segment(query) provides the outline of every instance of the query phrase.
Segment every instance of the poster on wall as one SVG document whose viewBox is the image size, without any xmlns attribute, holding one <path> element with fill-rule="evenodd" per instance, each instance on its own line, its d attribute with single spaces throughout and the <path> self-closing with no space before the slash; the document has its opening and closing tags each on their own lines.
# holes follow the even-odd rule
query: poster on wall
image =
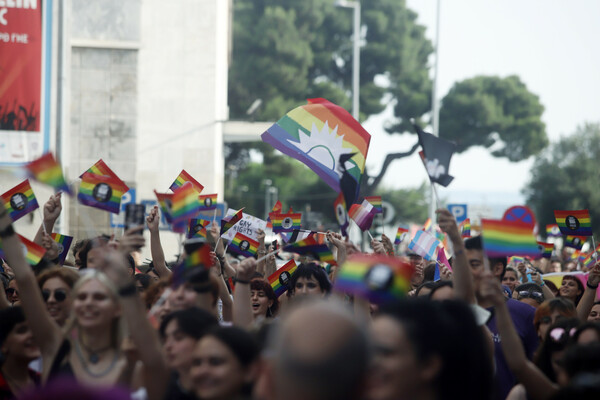
<svg viewBox="0 0 600 400">
<path fill-rule="evenodd" d="M 0 0 L 0 165 L 16 165 L 36 159 L 49 149 L 49 127 L 51 44 L 51 18 L 52 0 Z"/>
</svg>

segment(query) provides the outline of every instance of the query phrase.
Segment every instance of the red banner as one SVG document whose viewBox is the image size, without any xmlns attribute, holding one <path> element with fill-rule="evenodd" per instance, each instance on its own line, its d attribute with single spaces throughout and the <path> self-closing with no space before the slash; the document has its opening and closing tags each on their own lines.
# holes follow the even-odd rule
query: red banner
<svg viewBox="0 0 600 400">
<path fill-rule="evenodd" d="M 42 75 L 42 2 L 35 0 L 8 0 L 0 2 L 0 131 L 19 131 L 40 132 L 41 105 L 42 99 L 41 87 Z"/>
</svg>

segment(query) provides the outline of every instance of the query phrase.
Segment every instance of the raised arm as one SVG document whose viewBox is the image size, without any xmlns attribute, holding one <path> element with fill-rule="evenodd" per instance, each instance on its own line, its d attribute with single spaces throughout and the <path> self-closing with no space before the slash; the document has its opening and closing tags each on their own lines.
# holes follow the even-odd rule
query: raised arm
<svg viewBox="0 0 600 400">
<path fill-rule="evenodd" d="M 153 263 L 155 269 L 160 278 L 164 278 L 170 276 L 171 272 L 167 267 L 160 237 L 159 229 L 160 217 L 158 206 L 154 206 L 150 213 L 146 219 L 147 224 L 150 234 L 150 246 Z"/>
<path fill-rule="evenodd" d="M 515 375 L 518 381 L 524 385 L 530 398 L 537 400 L 546 400 L 552 397 L 558 391 L 558 386 L 549 380 L 542 371 L 535 366 L 527 357 L 522 343 L 512 321 L 500 284 L 492 275 L 491 272 L 486 272 L 482 282 L 482 286 L 481 293 L 483 297 L 495 306 L 496 324 L 500 335 L 502 339 L 501 344 L 503 353 L 508 366 Z"/>
<path fill-rule="evenodd" d="M 259 244 L 257 251 L 258 258 L 260 259 L 267 254 L 267 250 L 265 246 L 265 236 L 266 236 L 264 231 L 258 228 L 257 233 L 257 240 Z M 266 274 L 266 270 L 267 260 L 263 259 L 257 263 L 257 272 L 261 273 L 263 276 L 267 277 L 270 276 Z"/>
<path fill-rule="evenodd" d="M 210 273 L 214 275 L 217 280 L 219 289 L 219 297 L 222 303 L 222 314 L 223 320 L 228 322 L 233 320 L 233 299 L 232 299 L 224 279 L 223 270 L 221 266 L 221 262 L 219 258 L 214 252 L 211 252 L 211 258 L 213 263 L 210 269 Z"/>
<path fill-rule="evenodd" d="M 163 357 L 159 340 L 157 334 L 146 317 L 146 311 L 137 291 L 136 287 L 128 273 L 128 264 L 124 256 L 132 251 L 142 242 L 144 237 L 135 232 L 143 228 L 139 227 L 128 230 L 121 239 L 118 251 L 107 248 L 104 254 L 104 262 L 100 269 L 109 277 L 117 287 L 121 300 L 121 305 L 124 319 L 127 323 L 130 335 L 136 347 L 140 349 L 139 354 L 140 359 L 144 365 L 144 383 L 150 400 L 161 400 L 164 396 L 169 378 L 169 372 Z"/>
<path fill-rule="evenodd" d="M 538 284 L 542 289 L 542 291 L 544 295 L 544 300 L 550 300 L 554 298 L 556 298 L 555 297 L 551 290 L 545 284 L 543 280 L 541 275 L 536 271 L 532 272 L 531 276 L 534 283 Z"/>
<path fill-rule="evenodd" d="M 332 283 L 336 281 L 337 274 L 342 265 L 346 262 L 347 254 L 347 246 L 341 234 L 335 232 L 327 231 L 327 240 L 336 247 L 337 251 L 336 260 L 337 264 L 337 268 L 334 269 L 331 279 Z"/>
<path fill-rule="evenodd" d="M 586 288 L 577 306 L 577 312 L 578 318 L 582 321 L 587 321 L 588 316 L 593 306 L 596 296 L 598 285 L 600 281 L 600 261 L 597 261 L 594 266 L 590 271 L 588 275 L 588 279 L 586 284 Z"/>
<path fill-rule="evenodd" d="M 238 264 L 237 268 L 236 283 L 234 294 L 233 311 L 233 321 L 235 325 L 244 328 L 249 328 L 253 322 L 253 318 L 251 304 L 251 300 L 250 281 L 256 269 L 257 264 L 255 258 L 246 258 Z"/>
<path fill-rule="evenodd" d="M 383 244 L 386 254 L 390 256 L 394 256 L 395 254 L 393 245 L 389 237 L 388 237 L 384 234 L 382 234 L 381 244 L 382 243 Z"/>
<path fill-rule="evenodd" d="M 61 198 L 61 194 L 60 192 L 51 196 L 50 196 L 49 200 L 44 204 L 43 209 L 43 219 L 42 224 L 39 228 L 33 241 L 37 244 L 42 245 L 42 240 L 44 232 L 48 234 L 52 233 L 55 224 L 62 210 Z"/>
<path fill-rule="evenodd" d="M 10 217 L 3 205 L 0 201 L 0 238 L 7 262 L 13 270 L 20 292 L 21 304 L 32 332 L 45 360 L 52 360 L 62 341 L 62 335 L 61 330 L 48 313 L 35 276 L 32 269 L 23 255 L 22 244 L 15 232 Z"/>
<path fill-rule="evenodd" d="M 453 258 L 453 274 L 454 296 L 471 304 L 475 304 L 476 302 L 473 278 L 466 254 L 462 237 L 455 220 L 454 216 L 446 209 L 436 209 L 438 224 L 441 230 L 447 234 L 453 246 L 454 253 Z"/>
</svg>

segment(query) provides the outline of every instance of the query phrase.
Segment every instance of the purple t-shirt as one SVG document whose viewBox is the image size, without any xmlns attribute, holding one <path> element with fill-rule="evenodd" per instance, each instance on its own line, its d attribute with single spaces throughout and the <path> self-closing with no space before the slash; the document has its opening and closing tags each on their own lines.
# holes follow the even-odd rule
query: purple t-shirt
<svg viewBox="0 0 600 400">
<path fill-rule="evenodd" d="M 529 305 L 514 299 L 507 299 L 507 307 L 516 330 L 523 344 L 527 356 L 530 360 L 538 346 L 538 338 L 533 321 L 535 312 L 535 308 Z M 516 384 L 516 380 L 509 368 L 504 357 L 501 345 L 501 339 L 496 324 L 496 318 L 493 314 L 486 325 L 493 335 L 495 355 L 495 362 L 496 370 L 494 379 L 495 383 L 494 394 L 494 398 L 504 400 L 510 391 L 512 387 Z M 489 311 L 493 311 L 490 307 Z"/>
</svg>

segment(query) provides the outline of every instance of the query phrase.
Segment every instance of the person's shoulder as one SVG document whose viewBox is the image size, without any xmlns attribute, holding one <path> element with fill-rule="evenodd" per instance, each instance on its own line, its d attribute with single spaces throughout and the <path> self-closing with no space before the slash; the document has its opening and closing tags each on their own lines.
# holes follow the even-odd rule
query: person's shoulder
<svg viewBox="0 0 600 400">
<path fill-rule="evenodd" d="M 536 309 L 530 305 L 520 301 L 513 299 L 507 299 L 507 306 L 511 315 L 516 314 L 524 316 L 534 316 Z"/>
</svg>

